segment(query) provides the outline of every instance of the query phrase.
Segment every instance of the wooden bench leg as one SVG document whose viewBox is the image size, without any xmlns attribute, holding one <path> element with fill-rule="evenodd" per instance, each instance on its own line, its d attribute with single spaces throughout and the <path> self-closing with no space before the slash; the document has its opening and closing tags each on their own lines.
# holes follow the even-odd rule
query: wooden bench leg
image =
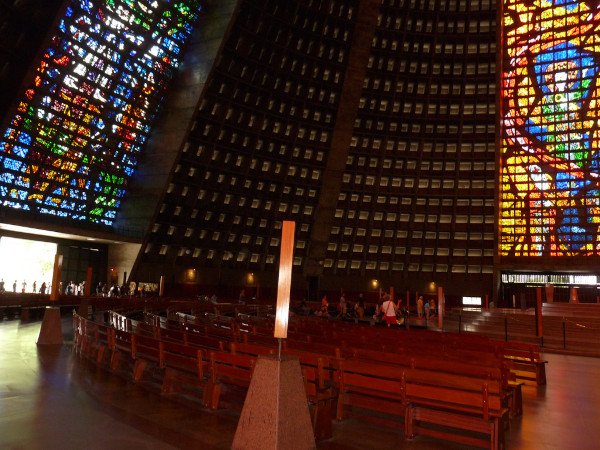
<svg viewBox="0 0 600 450">
<path fill-rule="evenodd" d="M 504 449 L 504 426 L 500 423 L 505 419 L 497 418 L 493 421 L 494 425 L 491 431 L 492 439 L 491 443 L 492 447 L 491 448 L 495 450 L 500 450 Z"/>
<path fill-rule="evenodd" d="M 118 367 L 120 356 L 120 352 L 116 351 L 112 353 L 110 361 L 110 369 L 112 370 L 116 370 Z"/>
<path fill-rule="evenodd" d="M 339 421 L 343 421 L 344 417 L 344 408 L 343 393 L 340 393 L 338 397 L 336 412 L 336 420 Z"/>
<path fill-rule="evenodd" d="M 173 391 L 173 385 L 171 373 L 169 369 L 166 369 L 164 374 L 163 381 L 161 388 L 161 392 L 166 394 L 174 392 Z"/>
<path fill-rule="evenodd" d="M 76 347 L 77 350 L 80 355 L 85 355 L 87 350 L 88 344 L 87 336 L 81 336 L 79 335 L 75 343 Z"/>
<path fill-rule="evenodd" d="M 523 411 L 522 406 L 522 392 L 521 383 L 516 385 L 512 386 L 512 397 L 511 412 L 513 416 L 518 416 L 522 415 Z"/>
<path fill-rule="evenodd" d="M 212 397 L 213 385 L 212 381 L 207 381 L 204 387 L 202 402 L 204 407 L 207 408 L 209 407 L 210 401 Z"/>
<path fill-rule="evenodd" d="M 213 410 L 217 410 L 218 408 L 220 397 L 221 387 L 221 383 L 217 383 L 219 382 L 213 384 L 211 395 L 211 401 L 210 408 Z"/>
<path fill-rule="evenodd" d="M 414 432 L 414 427 L 413 429 L 414 424 L 413 407 L 409 404 L 406 405 L 405 414 L 405 434 L 406 438 L 410 440 L 414 438 L 415 437 Z"/>
<path fill-rule="evenodd" d="M 148 362 L 142 359 L 136 359 L 134 364 L 133 371 L 133 378 L 134 382 L 138 382 L 142 378 L 143 374 L 144 371 L 147 366 Z"/>
<path fill-rule="evenodd" d="M 163 382 L 161 388 L 161 392 L 167 394 L 174 393 L 180 391 L 181 387 L 180 379 L 179 381 L 177 375 L 172 369 L 167 368 L 164 375 Z"/>
<path fill-rule="evenodd" d="M 314 406 L 312 421 L 314 435 L 317 441 L 332 438 L 332 399 L 322 401 L 318 401 Z"/>
<path fill-rule="evenodd" d="M 96 358 L 98 363 L 101 363 L 103 359 L 105 350 L 106 350 L 106 346 L 104 345 L 100 345 L 98 349 L 97 358 Z"/>
<path fill-rule="evenodd" d="M 495 426 L 491 428 L 490 437 L 490 448 L 493 450 L 500 450 L 498 446 L 499 444 L 498 438 L 498 434 L 501 427 L 503 430 L 503 426 L 498 424 L 498 420 L 494 420 Z"/>
<path fill-rule="evenodd" d="M 546 378 L 545 363 L 541 363 L 536 365 L 536 381 L 538 385 L 546 385 Z"/>
</svg>

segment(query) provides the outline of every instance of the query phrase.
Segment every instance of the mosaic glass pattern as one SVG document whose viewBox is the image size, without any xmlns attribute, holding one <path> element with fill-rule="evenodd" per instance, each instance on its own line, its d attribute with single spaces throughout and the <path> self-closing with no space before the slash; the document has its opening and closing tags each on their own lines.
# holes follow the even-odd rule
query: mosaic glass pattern
<svg viewBox="0 0 600 450">
<path fill-rule="evenodd" d="M 181 61 L 183 48 L 198 19 L 201 8 L 198 0 L 109 0 L 99 1 L 73 0 L 68 6 L 35 71 L 32 81 L 18 104 L 17 111 L 0 138 L 0 205 L 107 225 L 111 225 L 149 134 L 151 125 L 164 98 L 167 85 Z"/>
<path fill-rule="evenodd" d="M 501 256 L 583 256 L 599 254 L 600 198 L 600 156 L 599 152 L 600 90 L 598 79 L 600 68 L 600 9 L 597 3 L 566 0 L 524 2 L 507 0 L 503 11 L 504 33 L 503 40 L 502 119 L 503 125 L 501 163 L 499 252 Z"/>
</svg>

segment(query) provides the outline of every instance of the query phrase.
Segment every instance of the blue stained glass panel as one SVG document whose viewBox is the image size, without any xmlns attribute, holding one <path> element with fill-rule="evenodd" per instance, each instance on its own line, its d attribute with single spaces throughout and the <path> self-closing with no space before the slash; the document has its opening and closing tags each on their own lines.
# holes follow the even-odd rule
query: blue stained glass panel
<svg viewBox="0 0 600 450">
<path fill-rule="evenodd" d="M 9 207 L 36 210 L 41 213 L 110 225 L 116 216 L 120 198 L 124 195 L 129 178 L 133 175 L 138 160 L 130 154 L 142 152 L 142 145 L 147 141 L 156 112 L 163 99 L 163 93 L 179 62 L 178 58 L 198 19 L 201 6 L 199 0 L 183 0 L 176 2 L 109 0 L 100 1 L 72 0 L 56 29 L 21 100 L 17 115 L 10 120 L 11 126 L 2 133 L 4 141 L 0 143 L 0 162 L 6 171 L 0 178 L 0 204 Z M 100 171 L 100 181 L 91 182 L 81 177 Z M 36 181 L 30 186 L 29 177 L 31 172 L 36 173 Z M 100 198 L 105 183 L 112 185 Z M 111 134 L 99 132 L 110 128 Z M 76 185 L 84 191 L 69 188 Z M 14 189 L 16 185 L 27 189 Z M 14 202 L 15 197 L 24 203 Z"/>
</svg>

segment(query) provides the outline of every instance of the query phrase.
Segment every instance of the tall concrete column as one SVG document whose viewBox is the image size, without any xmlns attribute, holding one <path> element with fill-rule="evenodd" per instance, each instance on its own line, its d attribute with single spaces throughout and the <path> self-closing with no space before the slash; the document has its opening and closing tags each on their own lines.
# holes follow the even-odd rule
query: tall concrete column
<svg viewBox="0 0 600 450">
<path fill-rule="evenodd" d="M 362 0 L 359 7 L 348 67 L 346 71 L 330 147 L 328 154 L 327 164 L 322 176 L 322 186 L 311 230 L 310 245 L 304 270 L 306 276 L 318 276 L 322 274 L 322 264 L 325 257 L 331 229 L 340 192 L 359 104 L 363 85 L 378 17 L 381 2 L 377 0 Z"/>
</svg>

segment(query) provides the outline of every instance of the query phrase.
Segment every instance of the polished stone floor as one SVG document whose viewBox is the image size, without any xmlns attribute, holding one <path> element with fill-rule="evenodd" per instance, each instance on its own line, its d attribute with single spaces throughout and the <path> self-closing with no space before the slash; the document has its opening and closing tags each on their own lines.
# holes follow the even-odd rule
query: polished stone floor
<svg viewBox="0 0 600 450">
<path fill-rule="evenodd" d="M 238 414 L 226 411 L 211 412 L 153 393 L 79 359 L 72 351 L 72 332 L 69 318 L 63 321 L 64 345 L 35 345 L 41 322 L 23 324 L 17 320 L 0 322 L 0 449 L 20 450 L 71 449 L 229 449 L 237 424 Z M 506 436 L 506 447 L 510 449 L 600 449 L 600 359 L 566 355 L 546 354 L 548 382 L 546 387 L 524 386 L 524 416 L 513 420 Z M 334 438 L 317 444 L 319 449 L 381 449 L 404 448 L 427 449 L 460 449 L 465 447 L 423 437 L 407 442 L 401 432 L 348 420 L 334 425 Z"/>
</svg>

